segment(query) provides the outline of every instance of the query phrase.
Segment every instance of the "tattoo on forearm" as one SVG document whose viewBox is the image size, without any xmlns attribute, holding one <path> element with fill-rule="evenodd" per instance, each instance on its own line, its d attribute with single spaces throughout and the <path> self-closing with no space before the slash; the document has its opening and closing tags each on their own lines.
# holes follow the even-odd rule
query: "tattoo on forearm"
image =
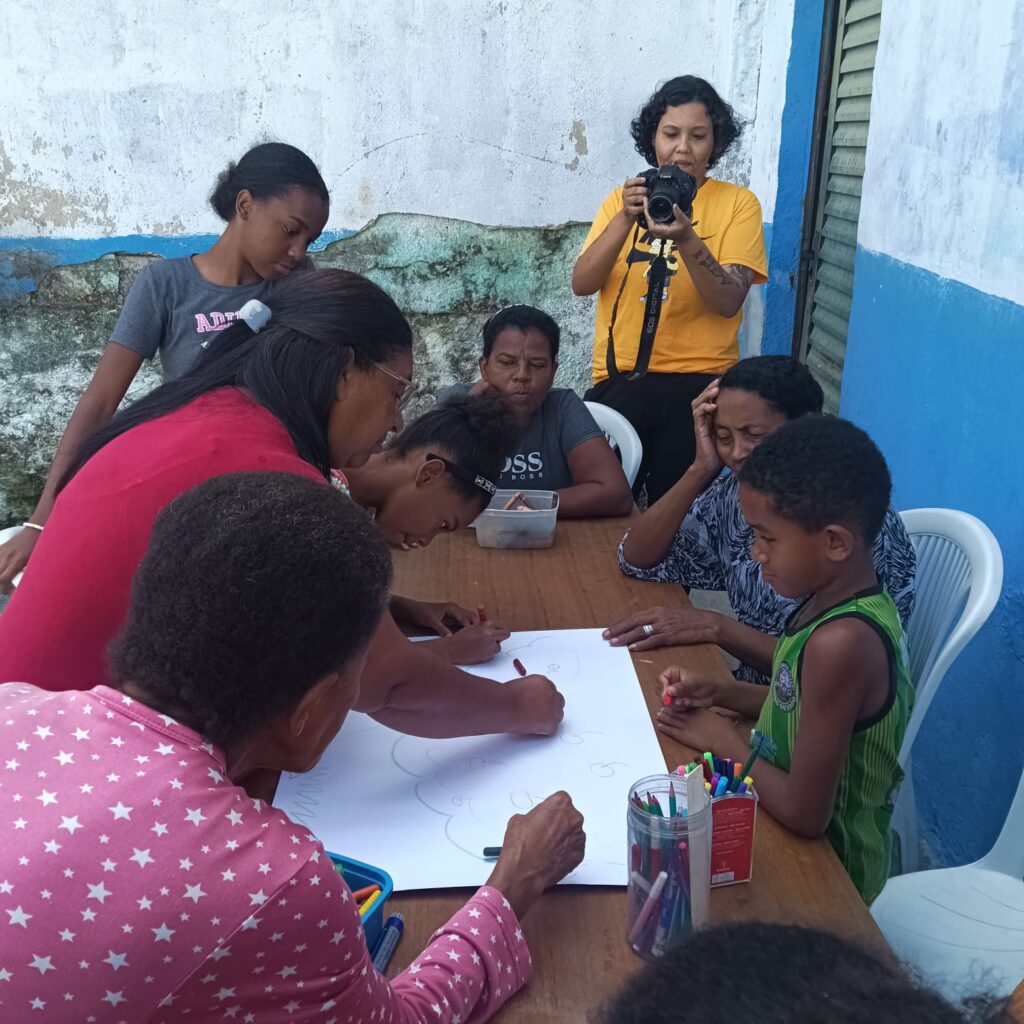
<svg viewBox="0 0 1024 1024">
<path fill-rule="evenodd" d="M 751 283 L 752 273 L 751 268 L 740 265 L 727 265 L 724 269 L 729 276 L 738 287 L 744 290 L 748 289 Z"/>
<path fill-rule="evenodd" d="M 702 267 L 720 284 L 727 286 L 733 285 L 736 283 L 731 277 L 714 258 L 706 246 L 702 245 L 693 258 L 698 265 Z"/>
</svg>

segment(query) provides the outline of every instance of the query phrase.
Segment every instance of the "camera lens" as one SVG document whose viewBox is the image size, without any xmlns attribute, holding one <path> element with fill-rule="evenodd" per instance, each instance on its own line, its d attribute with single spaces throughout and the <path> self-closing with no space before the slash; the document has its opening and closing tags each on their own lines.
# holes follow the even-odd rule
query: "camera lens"
<svg viewBox="0 0 1024 1024">
<path fill-rule="evenodd" d="M 648 202 L 648 208 L 652 219 L 657 223 L 670 223 L 674 220 L 673 204 L 674 198 L 661 193 L 655 193 L 650 196 Z"/>
</svg>

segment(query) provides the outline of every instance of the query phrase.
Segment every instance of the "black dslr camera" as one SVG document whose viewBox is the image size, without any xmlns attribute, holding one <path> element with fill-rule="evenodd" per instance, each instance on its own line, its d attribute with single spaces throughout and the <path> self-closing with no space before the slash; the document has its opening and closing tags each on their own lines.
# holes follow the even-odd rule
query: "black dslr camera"
<svg viewBox="0 0 1024 1024">
<path fill-rule="evenodd" d="M 697 184 L 695 178 L 674 164 L 667 164 L 657 169 L 650 168 L 637 175 L 643 179 L 648 192 L 648 207 L 653 221 L 662 224 L 674 221 L 673 205 L 677 205 L 689 217 L 692 213 L 692 204 L 697 192 Z M 641 213 L 637 219 L 642 228 L 648 227 L 645 215 Z"/>
</svg>

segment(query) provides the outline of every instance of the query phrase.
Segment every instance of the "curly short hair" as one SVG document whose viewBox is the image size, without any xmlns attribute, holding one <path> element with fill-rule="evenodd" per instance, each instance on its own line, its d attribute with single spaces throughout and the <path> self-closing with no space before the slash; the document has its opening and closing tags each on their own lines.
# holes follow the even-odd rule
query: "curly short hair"
<svg viewBox="0 0 1024 1024">
<path fill-rule="evenodd" d="M 766 495 L 777 514 L 813 533 L 832 523 L 842 524 L 856 530 L 868 544 L 873 543 L 881 528 L 891 497 L 891 479 L 885 459 L 871 438 L 862 430 L 846 420 L 826 415 L 809 415 L 788 422 L 762 440 L 746 460 L 739 474 L 739 482 Z"/>
<path fill-rule="evenodd" d="M 933 991 L 915 982 L 898 966 L 830 933 L 789 925 L 749 922 L 704 928 L 658 962 L 649 964 L 632 978 L 599 1017 L 600 1024 L 675 1024 L 683 1019 L 679 1007 L 684 1007 L 687 1024 L 716 1024 L 720 1021 L 785 1021 L 791 1024 L 818 1024 L 822 1021 L 841 1021 L 845 1024 L 903 1024 L 909 1020 L 937 1024 L 1011 1024 L 1005 1000 L 979 998 L 962 1007 L 953 1006 Z M 737 982 L 720 966 L 724 963 L 742 964 L 742 979 Z"/>
<path fill-rule="evenodd" d="M 804 364 L 791 356 L 773 355 L 746 358 L 736 363 L 721 376 L 719 384 L 721 390 L 730 389 L 744 390 L 757 395 L 779 412 L 791 420 L 807 414 L 821 414 L 823 406 L 823 390 Z"/>
<path fill-rule="evenodd" d="M 483 344 L 483 358 L 489 358 L 498 335 L 504 330 L 511 327 L 524 331 L 535 328 L 548 340 L 552 362 L 557 362 L 560 342 L 560 327 L 550 315 L 536 307 L 524 304 L 505 306 L 486 321 L 482 328 Z"/>
<path fill-rule="evenodd" d="M 731 107 L 706 80 L 692 75 L 674 77 L 661 85 L 647 101 L 631 124 L 630 129 L 637 151 L 653 168 L 658 166 L 654 146 L 654 139 L 658 125 L 668 107 L 697 102 L 704 104 L 711 122 L 713 133 L 713 150 L 707 166 L 711 169 L 739 137 L 742 130 Z"/>
<path fill-rule="evenodd" d="M 391 564 L 388 548 L 367 514 L 331 486 L 289 473 L 247 472 L 216 476 L 171 501 L 157 517 L 146 553 L 134 578 L 127 624 L 108 651 L 116 685 L 131 681 L 158 711 L 184 710 L 187 723 L 218 746 L 246 737 L 274 717 L 295 707 L 313 684 L 351 663 L 365 648 L 380 619 L 390 588 Z"/>
</svg>

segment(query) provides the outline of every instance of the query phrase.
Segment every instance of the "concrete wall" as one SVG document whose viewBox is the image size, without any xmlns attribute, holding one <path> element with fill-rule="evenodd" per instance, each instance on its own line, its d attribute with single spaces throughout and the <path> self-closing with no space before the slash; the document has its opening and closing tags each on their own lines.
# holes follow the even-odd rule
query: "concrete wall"
<svg viewBox="0 0 1024 1024">
<path fill-rule="evenodd" d="M 949 506 L 981 517 L 998 537 L 1005 561 L 1003 596 L 990 620 L 949 673 L 931 709 L 914 751 L 914 776 L 924 840 L 937 863 L 963 863 L 986 852 L 998 833 L 1024 763 L 1020 724 L 1024 718 L 1024 530 L 1020 513 L 1024 492 L 1019 450 L 1024 441 L 1024 244 L 1024 3 L 994 0 L 983 9 L 920 0 L 885 3 L 875 75 L 848 350 L 842 390 L 842 412 L 871 431 L 890 460 L 898 507 Z"/>
<path fill-rule="evenodd" d="M 57 0 L 44 13 L 34 0 L 8 2 L 0 50 L 0 377 L 0 524 L 28 512 L 62 424 L 92 371 L 141 254 L 183 255 L 209 246 L 222 226 L 205 202 L 213 181 L 226 162 L 263 138 L 282 138 L 303 148 L 319 163 L 334 200 L 321 262 L 365 267 L 413 314 L 419 333 L 417 354 L 431 386 L 471 367 L 477 325 L 499 303 L 534 300 L 560 315 L 567 339 L 561 384 L 584 385 L 593 323 L 592 304 L 570 296 L 567 277 L 584 229 L 606 193 L 643 165 L 628 136 L 628 121 L 659 80 L 688 71 L 708 77 L 734 106 L 746 129 L 742 141 L 721 165 L 720 175 L 750 186 L 759 197 L 771 232 L 794 12 L 808 0 L 679 0 L 638 16 L 607 0 L 587 5 L 525 0 L 335 4 L 322 0 L 270 3 L 113 1 L 100 7 Z M 759 351 L 764 301 L 755 288 L 742 338 L 744 351 Z M 367 261 L 366 247 L 343 240 L 368 226 L 380 253 Z M 452 285 L 456 273 L 473 282 L 464 289 Z"/>
</svg>

